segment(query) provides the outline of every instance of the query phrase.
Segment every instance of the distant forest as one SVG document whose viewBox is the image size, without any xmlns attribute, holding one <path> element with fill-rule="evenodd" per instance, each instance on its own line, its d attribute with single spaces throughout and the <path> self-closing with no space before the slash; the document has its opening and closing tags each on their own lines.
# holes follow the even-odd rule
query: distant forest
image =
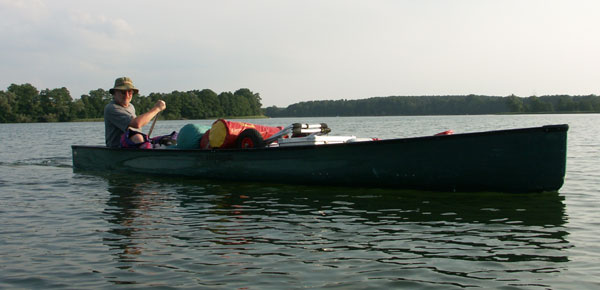
<svg viewBox="0 0 600 290">
<path fill-rule="evenodd" d="M 107 90 L 101 89 L 94 90 L 74 101 L 67 88 L 47 89 L 40 91 L 30 84 L 19 85 L 13 84 L 5 91 L 0 91 L 0 123 L 29 122 L 61 122 L 103 118 L 104 107 L 112 100 L 112 96 Z M 175 91 L 171 93 L 151 93 L 147 96 L 134 95 L 131 102 L 135 107 L 138 114 L 148 111 L 158 99 L 163 99 L 167 104 L 167 109 L 161 113 L 161 119 L 205 119 L 232 116 L 252 116 L 263 115 L 260 95 L 247 89 L 240 89 L 234 92 L 223 92 L 218 94 L 211 90 L 205 89 L 200 91 L 196 90 L 184 92 Z"/>
<path fill-rule="evenodd" d="M 600 112 L 600 97 L 595 95 L 580 96 L 558 95 L 522 98 L 514 95 L 502 97 L 475 95 L 450 95 L 446 96 L 401 96 L 377 97 L 355 100 L 335 100 L 302 102 L 291 105 L 285 108 L 269 107 L 265 109 L 265 115 L 272 117 L 305 117 L 328 116 L 387 116 L 410 115 L 462 115 L 520 113 L 567 113 Z"/>
<path fill-rule="evenodd" d="M 474 95 L 458 96 L 401 96 L 379 97 L 356 100 L 335 100 L 300 102 L 284 108 L 274 107 L 262 108 L 260 95 L 245 88 L 233 92 L 216 93 L 209 89 L 182 92 L 176 91 L 169 93 L 151 93 L 147 96 L 135 95 L 132 100 L 138 113 L 143 113 L 150 109 L 158 99 L 164 99 L 168 107 L 161 115 L 161 119 L 210 119 L 224 117 L 246 117 L 255 116 L 282 117 L 355 116 L 435 115 L 493 114 L 514 113 L 600 113 L 600 97 L 595 95 L 579 96 L 559 95 L 521 98 L 513 95 L 504 97 Z M 66 88 L 48 89 L 40 91 L 30 84 L 11 84 L 6 91 L 0 91 L 0 123 L 31 122 L 63 122 L 92 119 L 102 119 L 104 106 L 113 99 L 108 91 L 103 89 L 94 90 L 74 100 Z"/>
</svg>

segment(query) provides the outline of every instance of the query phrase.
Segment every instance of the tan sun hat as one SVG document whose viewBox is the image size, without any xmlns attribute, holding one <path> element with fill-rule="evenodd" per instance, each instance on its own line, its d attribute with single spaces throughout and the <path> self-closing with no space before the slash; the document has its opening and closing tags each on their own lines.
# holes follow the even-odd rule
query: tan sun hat
<svg viewBox="0 0 600 290">
<path fill-rule="evenodd" d="M 109 90 L 109 94 L 114 94 L 115 89 L 116 90 L 133 90 L 136 95 L 139 91 L 138 89 L 134 87 L 132 80 L 128 77 L 120 77 L 115 80 L 115 82 L 114 87 Z"/>
</svg>

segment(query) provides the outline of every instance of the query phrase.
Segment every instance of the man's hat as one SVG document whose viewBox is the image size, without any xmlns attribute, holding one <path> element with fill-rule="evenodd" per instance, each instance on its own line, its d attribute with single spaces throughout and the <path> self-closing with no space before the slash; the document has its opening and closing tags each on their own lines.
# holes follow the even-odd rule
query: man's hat
<svg viewBox="0 0 600 290">
<path fill-rule="evenodd" d="M 139 91 L 138 89 L 134 87 L 132 80 L 128 77 L 120 77 L 115 80 L 115 82 L 114 87 L 109 90 L 109 94 L 114 94 L 115 90 L 133 90 L 136 95 Z"/>
</svg>

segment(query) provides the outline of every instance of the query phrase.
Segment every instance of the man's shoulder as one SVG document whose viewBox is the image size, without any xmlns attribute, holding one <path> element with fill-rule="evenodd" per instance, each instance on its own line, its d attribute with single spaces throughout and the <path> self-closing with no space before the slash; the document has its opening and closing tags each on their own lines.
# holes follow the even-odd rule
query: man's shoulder
<svg viewBox="0 0 600 290">
<path fill-rule="evenodd" d="M 111 101 L 105 106 L 104 110 L 105 112 L 109 111 L 128 112 L 135 112 L 135 109 L 133 105 L 131 103 L 127 108 L 118 104 L 113 101 Z"/>
<path fill-rule="evenodd" d="M 104 110 L 106 111 L 107 110 L 115 110 L 120 109 L 118 108 L 122 106 L 117 105 L 114 101 L 110 101 L 107 105 L 106 103 Z"/>
</svg>

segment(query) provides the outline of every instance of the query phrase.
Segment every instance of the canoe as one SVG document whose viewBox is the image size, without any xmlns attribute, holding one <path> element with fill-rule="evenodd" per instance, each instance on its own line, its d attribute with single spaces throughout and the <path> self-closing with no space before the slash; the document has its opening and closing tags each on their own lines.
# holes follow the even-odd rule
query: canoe
<svg viewBox="0 0 600 290">
<path fill-rule="evenodd" d="M 563 185 L 566 167 L 567 138 L 568 124 L 481 132 L 333 144 L 267 147 L 263 148 L 192 150 L 164 149 L 128 149 L 73 145 L 72 150 L 74 171 L 107 171 L 119 173 L 134 173 L 185 176 L 196 178 L 241 181 L 352 186 L 447 191 L 539 192 L 548 191 L 558 191 Z"/>
</svg>

